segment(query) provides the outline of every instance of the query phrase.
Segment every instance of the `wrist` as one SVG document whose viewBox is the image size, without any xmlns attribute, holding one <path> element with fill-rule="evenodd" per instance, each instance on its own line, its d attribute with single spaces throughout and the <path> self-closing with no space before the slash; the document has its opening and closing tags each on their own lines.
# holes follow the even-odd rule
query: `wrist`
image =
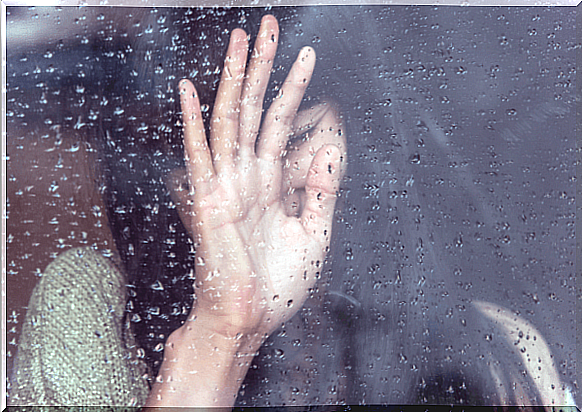
<svg viewBox="0 0 582 412">
<path fill-rule="evenodd" d="M 221 326 L 221 324 L 212 319 L 194 315 L 191 317 L 178 329 L 171 336 L 176 344 L 186 346 L 195 344 L 202 345 L 225 358 L 234 359 L 242 357 L 255 356 L 263 342 L 265 341 L 268 335 L 263 333 L 246 331 L 242 332 L 237 332 Z"/>
<path fill-rule="evenodd" d="M 203 316 L 191 316 L 186 323 L 171 334 L 166 342 L 163 362 L 147 402 L 146 406 L 233 407 L 239 389 L 254 358 L 264 340 L 260 334 L 238 333 L 233 336 L 218 332 L 211 319 Z"/>
<path fill-rule="evenodd" d="M 199 309 L 201 307 L 195 307 L 191 312 L 187 320 L 181 327 L 181 333 L 185 338 L 198 336 L 202 333 L 211 341 L 220 348 L 242 353 L 252 353 L 257 352 L 270 333 L 261 327 L 261 322 L 249 322 L 248 317 L 232 316 L 218 316 L 212 313 L 212 310 Z"/>
</svg>

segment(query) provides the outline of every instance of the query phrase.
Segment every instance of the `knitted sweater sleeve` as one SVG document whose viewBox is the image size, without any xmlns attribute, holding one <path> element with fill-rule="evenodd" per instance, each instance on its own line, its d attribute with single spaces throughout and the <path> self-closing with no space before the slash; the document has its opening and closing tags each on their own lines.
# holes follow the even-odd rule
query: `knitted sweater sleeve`
<svg viewBox="0 0 582 412">
<path fill-rule="evenodd" d="M 8 402 L 12 405 L 35 405 L 72 406 L 76 405 L 127 406 L 140 406 L 145 403 L 149 390 L 145 377 L 147 368 L 136 355 L 137 351 L 130 330 L 124 323 L 125 297 L 125 283 L 124 276 L 111 261 L 90 248 L 77 248 L 64 253 L 48 266 L 34 290 L 30 300 L 16 357 Z"/>
</svg>

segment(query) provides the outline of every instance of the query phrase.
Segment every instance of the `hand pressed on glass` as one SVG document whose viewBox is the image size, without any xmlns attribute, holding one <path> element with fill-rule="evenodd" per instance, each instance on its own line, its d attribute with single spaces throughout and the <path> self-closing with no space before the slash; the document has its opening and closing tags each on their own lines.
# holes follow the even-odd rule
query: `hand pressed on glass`
<svg viewBox="0 0 582 412">
<path fill-rule="evenodd" d="M 232 35 L 210 126 L 210 146 L 208 148 L 200 111 L 200 103 L 190 82 L 186 80 L 180 83 L 181 102 L 183 110 L 187 165 L 193 192 L 191 229 L 196 245 L 196 316 L 212 319 L 212 327 L 219 333 L 232 337 L 239 333 L 269 333 L 295 312 L 288 307 L 302 304 L 323 261 L 330 236 L 333 210 L 339 183 L 341 154 L 337 145 L 327 145 L 319 150 L 312 162 L 306 182 L 306 204 L 300 217 L 287 216 L 282 201 L 283 179 L 283 156 L 296 114 L 314 67 L 316 53 L 308 46 L 301 51 L 278 96 L 267 113 L 262 129 L 259 134 L 263 99 L 276 49 L 277 25 L 274 18 L 266 17 L 246 75 L 245 66 L 248 45 L 246 35 L 242 30 L 235 30 Z"/>
<path fill-rule="evenodd" d="M 315 62 L 315 53 L 309 46 L 302 49 L 279 93 L 266 113 L 261 127 L 263 101 L 277 47 L 278 25 L 274 17 L 265 15 L 248 68 L 246 66 L 248 43 L 246 33 L 238 28 L 232 32 L 210 125 L 210 140 L 206 138 L 199 100 L 192 82 L 183 79 L 179 85 L 184 127 L 184 139 L 190 190 L 188 207 L 182 206 L 182 216 L 194 240 L 196 248 L 196 301 L 188 322 L 169 337 L 159 378 L 150 396 L 149 405 L 231 406 L 253 356 L 265 338 L 300 308 L 316 281 L 329 245 L 334 208 L 345 156 L 345 143 L 338 114 L 329 103 L 298 114 L 298 109 L 312 74 Z M 305 144 L 288 147 L 288 140 L 295 133 L 303 133 L 307 128 L 313 131 Z M 300 204 L 303 191 L 303 206 L 295 208 L 290 204 Z"/>
</svg>

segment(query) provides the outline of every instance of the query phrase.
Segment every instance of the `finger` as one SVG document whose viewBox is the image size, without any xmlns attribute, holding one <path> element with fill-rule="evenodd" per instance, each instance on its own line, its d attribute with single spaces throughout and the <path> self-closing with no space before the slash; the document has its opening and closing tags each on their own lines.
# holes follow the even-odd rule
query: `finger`
<svg viewBox="0 0 582 412">
<path fill-rule="evenodd" d="M 288 145 L 283 168 L 284 183 L 283 192 L 287 193 L 291 189 L 297 189 L 305 187 L 307 174 L 315 155 L 322 146 L 333 144 L 339 148 L 343 159 L 340 169 L 340 178 L 344 176 L 347 168 L 347 153 L 346 140 L 341 117 L 337 108 L 332 102 L 325 102 L 311 108 L 298 113 L 293 124 L 294 135 L 304 135 Z"/>
<path fill-rule="evenodd" d="M 292 131 L 295 136 L 300 135 L 306 132 L 314 127 L 320 123 L 323 117 L 328 111 L 331 105 L 327 101 L 322 103 L 315 105 L 307 109 L 298 112 L 293 122 L 292 127 Z"/>
<path fill-rule="evenodd" d="M 214 163 L 217 173 L 221 173 L 226 168 L 232 167 L 238 143 L 240 101 L 242 85 L 244 78 L 246 61 L 248 49 L 248 42 L 246 33 L 240 29 L 234 29 L 231 35 L 223 70 L 212 115 L 210 132 L 211 138 L 211 146 Z"/>
<path fill-rule="evenodd" d="M 340 173 L 341 153 L 338 147 L 333 145 L 326 145 L 319 150 L 314 158 L 308 174 L 305 191 L 306 195 L 306 199 L 305 206 L 301 215 L 302 224 L 308 235 L 317 240 L 322 247 L 328 246 L 330 237 L 333 215 L 340 179 Z"/>
<path fill-rule="evenodd" d="M 242 104 L 240 114 L 241 118 L 240 145 L 240 151 L 241 155 L 254 153 L 256 139 L 258 134 L 262 114 L 264 97 L 269 80 L 274 58 L 276 53 L 279 33 L 278 21 L 271 14 L 263 17 L 259 34 L 256 41 L 247 73 L 247 77 L 245 83 L 242 93 Z"/>
<path fill-rule="evenodd" d="M 312 75 L 315 63 L 315 51 L 310 47 L 304 47 L 300 52 L 278 95 L 272 104 L 266 116 L 259 140 L 257 154 L 261 159 L 268 160 L 279 161 L 286 147 L 287 142 L 292 132 L 292 123 L 296 115 L 299 106 Z"/>
<path fill-rule="evenodd" d="M 192 229 L 194 226 L 193 215 L 191 207 L 193 203 L 193 199 L 188 180 L 188 174 L 186 170 L 182 168 L 173 171 L 166 176 L 164 180 L 169 193 L 184 226 L 188 231 L 191 237 L 193 237 Z"/>
<path fill-rule="evenodd" d="M 186 163 L 188 171 L 192 183 L 196 188 L 196 183 L 209 178 L 214 175 L 214 169 L 205 133 L 203 120 L 201 114 L 200 103 L 195 89 L 192 83 L 187 80 L 182 80 L 179 85 L 180 101 L 183 120 L 184 140 Z"/>
</svg>

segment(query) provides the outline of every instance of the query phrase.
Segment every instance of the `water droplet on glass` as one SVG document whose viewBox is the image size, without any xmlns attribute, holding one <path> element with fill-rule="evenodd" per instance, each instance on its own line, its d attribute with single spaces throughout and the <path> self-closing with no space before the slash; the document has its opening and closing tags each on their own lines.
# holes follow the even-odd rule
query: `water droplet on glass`
<svg viewBox="0 0 582 412">
<path fill-rule="evenodd" d="M 151 287 L 153 290 L 157 290 L 159 291 L 164 290 L 164 287 L 162 283 L 158 280 L 156 280 L 151 286 Z"/>
<path fill-rule="evenodd" d="M 409 163 L 415 164 L 419 164 L 420 162 L 420 154 L 416 153 L 413 153 L 409 158 Z"/>
</svg>

